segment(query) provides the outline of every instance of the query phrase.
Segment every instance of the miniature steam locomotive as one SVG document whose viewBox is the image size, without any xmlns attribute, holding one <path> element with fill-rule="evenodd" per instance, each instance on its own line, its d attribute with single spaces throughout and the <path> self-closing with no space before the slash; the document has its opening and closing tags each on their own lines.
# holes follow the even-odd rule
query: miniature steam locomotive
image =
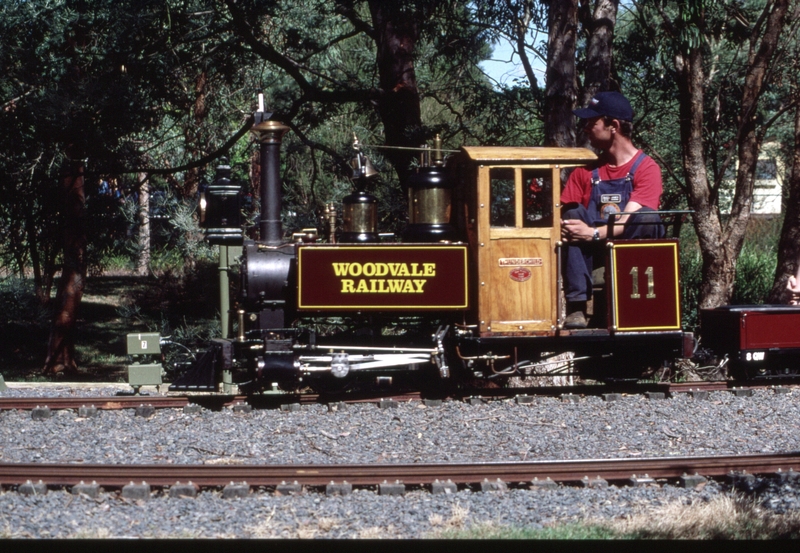
<svg viewBox="0 0 800 553">
<path fill-rule="evenodd" d="M 417 387 L 481 380 L 500 380 L 545 371 L 555 356 L 571 351 L 575 374 L 592 379 L 638 378 L 645 369 L 693 356 L 694 336 L 681 328 L 679 250 L 677 238 L 606 242 L 604 286 L 596 286 L 590 329 L 564 329 L 561 286 L 560 196 L 562 171 L 594 162 L 596 154 L 580 148 L 508 147 L 464 147 L 445 161 L 438 147 L 434 147 L 408 182 L 408 227 L 397 240 L 383 240 L 376 230 L 376 199 L 360 190 L 343 201 L 341 232 L 337 235 L 332 227 L 327 241 L 318 240 L 316 230 L 297 234 L 294 241 L 283 241 L 278 151 L 287 126 L 265 119 L 253 127 L 262 147 L 260 241 L 243 240 L 235 337 L 213 340 L 171 384 L 170 391 L 217 391 L 221 381 L 251 393 L 276 386 L 284 390 L 342 390 L 361 385 L 402 384 Z M 222 185 L 210 195 L 204 222 L 210 242 L 221 244 L 242 244 L 236 192 Z M 358 148 L 354 168 L 354 182 L 369 178 L 372 167 Z M 738 312 L 724 310 L 705 315 L 712 325 Z M 726 341 L 712 344 L 740 352 L 732 332 L 726 331 Z M 747 373 L 747 362 L 736 359 L 737 366 Z"/>
</svg>

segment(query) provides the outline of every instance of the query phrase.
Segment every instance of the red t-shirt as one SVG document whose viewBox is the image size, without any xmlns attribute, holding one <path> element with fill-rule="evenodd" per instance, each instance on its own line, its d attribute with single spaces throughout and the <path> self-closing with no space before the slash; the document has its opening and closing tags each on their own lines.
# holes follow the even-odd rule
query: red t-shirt
<svg viewBox="0 0 800 553">
<path fill-rule="evenodd" d="M 658 210 L 663 189 L 661 170 L 657 163 L 647 156 L 637 168 L 634 176 L 632 193 L 629 201 L 637 202 L 643 206 Z M 577 167 L 571 173 L 561 195 L 561 204 L 580 203 L 588 208 L 592 189 L 592 168 Z M 598 167 L 600 180 L 610 180 L 626 177 L 639 153 L 623 166 L 612 167 L 604 163 Z"/>
</svg>

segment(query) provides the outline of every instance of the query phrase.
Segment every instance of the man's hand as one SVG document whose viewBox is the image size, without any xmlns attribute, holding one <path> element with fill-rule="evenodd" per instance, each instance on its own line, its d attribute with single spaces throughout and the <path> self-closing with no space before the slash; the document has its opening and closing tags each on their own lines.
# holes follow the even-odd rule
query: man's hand
<svg viewBox="0 0 800 553">
<path fill-rule="evenodd" d="M 568 242 L 587 241 L 591 241 L 593 238 L 595 229 L 579 219 L 567 219 L 561 221 L 561 235 L 564 240 Z"/>
</svg>

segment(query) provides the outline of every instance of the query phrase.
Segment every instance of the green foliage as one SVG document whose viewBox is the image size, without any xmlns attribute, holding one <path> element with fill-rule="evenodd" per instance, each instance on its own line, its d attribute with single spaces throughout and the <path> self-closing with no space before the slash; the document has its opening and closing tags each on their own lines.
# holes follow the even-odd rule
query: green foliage
<svg viewBox="0 0 800 553">
<path fill-rule="evenodd" d="M 739 251 L 741 222 L 748 218 L 756 160 L 766 142 L 782 141 L 783 167 L 791 166 L 792 122 L 787 108 L 795 94 L 796 66 L 793 60 L 797 39 L 789 24 L 771 16 L 784 12 L 774 3 L 759 1 L 700 0 L 685 2 L 665 1 L 639 3 L 624 12 L 616 27 L 615 64 L 620 72 L 622 90 L 631 97 L 636 113 L 637 136 L 665 169 L 665 193 L 661 203 L 667 208 L 690 206 L 704 215 L 695 221 L 696 231 L 704 233 L 702 243 L 709 245 L 702 257 L 720 265 L 707 266 L 703 272 L 710 282 L 693 282 L 689 295 L 701 288 L 706 296 L 701 301 L 747 303 L 762 301 L 762 290 L 753 287 L 774 262 L 760 252 Z M 732 256 L 740 257 L 735 284 L 730 288 L 729 273 L 721 270 Z M 699 253 L 690 268 L 699 270 Z M 774 54 L 769 37 L 776 39 Z M 755 61 L 764 56 L 765 66 Z M 723 212 L 732 211 L 734 219 Z"/>
<path fill-rule="evenodd" d="M 241 125 L 243 116 L 252 109 L 256 90 L 265 92 L 267 108 L 294 129 L 285 139 L 282 175 L 285 187 L 284 222 L 287 233 L 302 227 L 320 225 L 320 215 L 327 202 L 338 202 L 353 189 L 347 164 L 354 129 L 364 143 L 382 144 L 386 139 L 374 104 L 378 87 L 375 38 L 366 32 L 371 16 L 367 2 L 252 2 L 240 7 L 254 35 L 251 40 L 239 26 L 228 4 L 207 1 L 95 0 L 89 2 L 6 1 L 0 8 L 0 65 L 0 98 L 11 99 L 0 113 L 0 124 L 13 131 L 0 137 L 0 167 L 10 178 L 2 184 L 29 221 L 15 219 L 5 203 L 0 209 L 0 234 L 4 264 L 23 272 L 41 261 L 30 257 L 31 246 L 41 251 L 46 273 L 56 273 L 62 226 L 57 192 L 58 171 L 67 154 L 88 159 L 87 202 L 90 241 L 87 254 L 91 271 L 97 274 L 135 238 L 135 205 L 123 201 L 129 224 L 120 226 L 111 204 L 118 199 L 99 196 L 96 188 L 100 181 L 114 182 L 129 200 L 136 191 L 133 169 L 154 169 L 166 175 L 162 183 L 189 201 L 197 181 L 212 178 L 213 169 L 205 166 L 163 173 L 214 152 Z M 494 93 L 476 63 L 488 55 L 492 30 L 471 20 L 472 9 L 421 0 L 400 7 L 405 17 L 418 18 L 421 32 L 415 63 L 426 127 L 413 130 L 422 142 L 439 132 L 451 150 L 465 143 L 531 143 L 541 129 L 528 103 L 537 93 L 523 86 Z M 405 219 L 405 196 L 381 150 L 368 149 L 383 178 L 373 189 L 379 201 L 381 230 L 399 230 Z M 189 227 L 190 208 L 168 213 L 175 234 L 160 240 L 180 249 L 183 256 L 194 256 L 191 232 L 176 233 Z M 242 140 L 228 151 L 236 178 L 249 185 L 253 144 Z"/>
<path fill-rule="evenodd" d="M 11 324 L 18 325 L 45 325 L 50 314 L 49 310 L 43 307 L 36 296 L 33 282 L 28 279 L 22 279 L 15 277 L 8 277 L 0 279 L 0 319 L 0 327 Z"/>
<path fill-rule="evenodd" d="M 749 224 L 745 243 L 737 260 L 737 264 L 735 285 L 731 303 L 737 305 L 762 304 L 766 302 L 771 289 L 777 262 L 777 246 L 782 222 L 778 218 L 764 220 L 752 218 Z"/>
<path fill-rule="evenodd" d="M 615 31 L 614 54 L 623 92 L 631 99 L 635 113 L 635 139 L 658 158 L 665 170 L 665 191 L 661 205 L 670 209 L 687 205 L 687 191 L 683 171 L 683 148 L 677 89 L 679 79 L 675 63 L 677 52 L 697 47 L 703 51 L 704 135 L 704 150 L 712 203 L 736 170 L 736 153 L 734 149 L 741 117 L 740 111 L 748 60 L 748 43 L 754 38 L 763 2 L 751 2 L 698 0 L 690 2 L 668 1 L 636 4 L 635 9 L 622 10 Z M 771 73 L 776 76 L 774 85 L 767 88 L 754 116 L 761 133 L 776 138 L 791 148 L 791 119 L 783 112 L 794 78 L 795 69 L 782 58 L 787 52 L 782 49 Z M 791 152 L 785 151 L 784 166 L 790 166 Z M 784 77 L 777 77 L 782 70 L 787 72 Z"/>
<path fill-rule="evenodd" d="M 97 194 L 100 181 L 118 184 L 127 196 L 136 190 L 135 180 L 125 174 L 142 167 L 178 167 L 219 147 L 242 122 L 242 106 L 252 101 L 255 85 L 243 86 L 244 51 L 225 29 L 226 22 L 214 1 L 94 0 L 23 1 L 13 0 L 0 4 L 0 128 L 0 170 L 6 176 L 0 185 L 4 200 L 0 209 L 0 261 L 21 275 L 33 269 L 40 287 L 57 272 L 64 225 L 59 186 L 60 172 L 68 158 L 85 160 L 88 233 L 87 259 L 91 273 L 102 272 L 104 259 L 121 253 L 126 234 L 110 203 L 118 199 Z M 190 181 L 193 174 L 174 171 L 169 183 L 180 190 L 179 177 Z"/>
<path fill-rule="evenodd" d="M 135 260 L 128 255 L 111 252 L 107 252 L 100 260 L 99 264 L 102 269 L 103 274 L 112 273 L 122 273 L 127 274 L 134 269 L 133 265 Z"/>
<path fill-rule="evenodd" d="M 693 247 L 685 247 L 686 240 L 682 240 L 680 261 L 681 275 L 682 323 L 682 327 L 687 330 L 696 331 L 700 325 L 698 308 L 700 300 L 700 290 L 702 261 L 695 235 Z"/>
<path fill-rule="evenodd" d="M 86 254 L 89 274 L 94 275 L 100 275 L 109 267 L 108 263 L 115 257 L 117 266 L 126 266 L 131 263 L 122 261 L 123 254 L 128 238 L 129 229 L 123 209 L 127 203 L 122 190 L 116 187 L 116 183 L 109 183 L 104 178 L 97 181 L 86 183 L 87 234 L 93 238 L 88 242 Z"/>
<path fill-rule="evenodd" d="M 221 336 L 218 306 L 218 264 L 205 260 L 196 260 L 191 269 L 185 265 L 168 267 L 162 260 L 163 272 L 157 277 L 149 277 L 143 281 L 145 285 L 128 289 L 124 300 L 115 312 L 129 330 L 135 328 L 150 332 L 157 332 L 174 343 L 165 353 L 168 364 L 185 359 L 190 352 L 206 345 L 210 340 Z"/>
<path fill-rule="evenodd" d="M 164 271 L 181 269 L 185 266 L 191 267 L 199 261 L 213 261 L 216 257 L 216 250 L 205 241 L 197 219 L 197 202 L 196 198 L 184 199 L 165 181 L 156 178 L 151 181 L 149 205 L 149 218 L 151 240 L 150 263 L 151 270 L 156 273 Z M 116 216 L 116 223 L 125 229 L 125 236 L 108 252 L 107 257 L 128 257 L 132 265 L 141 253 L 138 237 L 140 225 L 138 214 L 139 207 L 135 194 L 131 192 L 120 202 Z"/>
<path fill-rule="evenodd" d="M 196 347 L 199 345 L 205 345 L 213 338 L 219 338 L 221 335 L 221 330 L 219 318 L 208 320 L 202 320 L 192 323 L 184 319 L 176 324 L 172 323 L 167 320 L 162 320 L 160 331 L 162 335 L 170 337 L 172 341 L 182 344 Z"/>
<path fill-rule="evenodd" d="M 777 245 L 781 222 L 780 218 L 762 219 L 755 219 L 750 220 L 744 245 L 737 261 L 734 291 L 731 300 L 731 305 L 758 305 L 766 302 L 771 288 L 777 261 Z M 702 260 L 697 238 L 692 229 L 684 226 L 681 236 L 681 252 L 680 256 L 683 327 L 688 330 L 697 330 L 700 321 L 698 310 L 701 280 Z"/>
<path fill-rule="evenodd" d="M 218 295 L 218 265 L 216 261 L 199 261 L 191 267 L 185 264 L 169 268 L 151 280 L 146 288 L 134 291 L 130 296 L 140 308 L 140 313 L 154 320 L 160 321 L 165 318 L 169 325 L 176 326 L 183 321 L 184 316 L 193 319 L 215 317 L 217 310 L 216 299 Z"/>
</svg>

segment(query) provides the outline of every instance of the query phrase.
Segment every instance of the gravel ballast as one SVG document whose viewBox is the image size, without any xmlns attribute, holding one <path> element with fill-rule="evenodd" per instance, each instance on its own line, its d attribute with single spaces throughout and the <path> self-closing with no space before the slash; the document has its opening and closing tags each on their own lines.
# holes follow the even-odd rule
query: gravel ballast
<svg viewBox="0 0 800 553">
<path fill-rule="evenodd" d="M 622 458 L 783 452 L 800 450 L 798 391 L 779 395 L 769 389 L 757 389 L 751 397 L 738 397 L 728 392 L 714 392 L 704 401 L 682 394 L 666 400 L 650 400 L 640 395 L 623 396 L 619 401 L 605 401 L 600 397 L 586 397 L 575 403 L 540 396 L 524 406 L 509 400 L 476 405 L 452 400 L 431 408 L 419 402 L 399 403 L 396 408 L 380 409 L 374 404 L 355 404 L 333 409 L 325 405 L 305 405 L 294 411 L 262 410 L 236 414 L 232 409 L 185 414 L 180 409 L 158 409 L 152 417 L 136 417 L 133 410 L 101 411 L 94 417 L 79 417 L 75 410 L 56 411 L 46 420 L 33 420 L 29 411 L 0 411 L 0 462 L 277 464 L 300 463 L 421 463 Z M 195 499 L 169 498 L 167 492 L 155 491 L 147 502 L 120 499 L 116 493 L 103 493 L 95 500 L 54 489 L 43 496 L 26 496 L 11 490 L 0 493 L 0 536 L 11 537 L 367 537 L 423 537 L 444 529 L 486 524 L 537 527 L 596 518 L 611 520 L 674 502 L 703 501 L 730 492 L 726 483 L 710 482 L 699 490 L 685 490 L 672 485 L 591 489 L 563 485 L 551 490 L 511 489 L 503 493 L 462 490 L 455 494 L 434 495 L 425 490 L 411 490 L 403 496 L 381 496 L 369 489 L 356 489 L 350 496 L 329 497 L 312 489 L 290 498 L 260 492 L 241 499 L 223 499 L 219 490 L 202 490 Z M 764 482 L 763 506 L 780 513 L 798 509 L 799 486 Z M 12 387 L 0 396 L 91 395 L 113 391 L 55 388 L 44 391 Z"/>
</svg>

